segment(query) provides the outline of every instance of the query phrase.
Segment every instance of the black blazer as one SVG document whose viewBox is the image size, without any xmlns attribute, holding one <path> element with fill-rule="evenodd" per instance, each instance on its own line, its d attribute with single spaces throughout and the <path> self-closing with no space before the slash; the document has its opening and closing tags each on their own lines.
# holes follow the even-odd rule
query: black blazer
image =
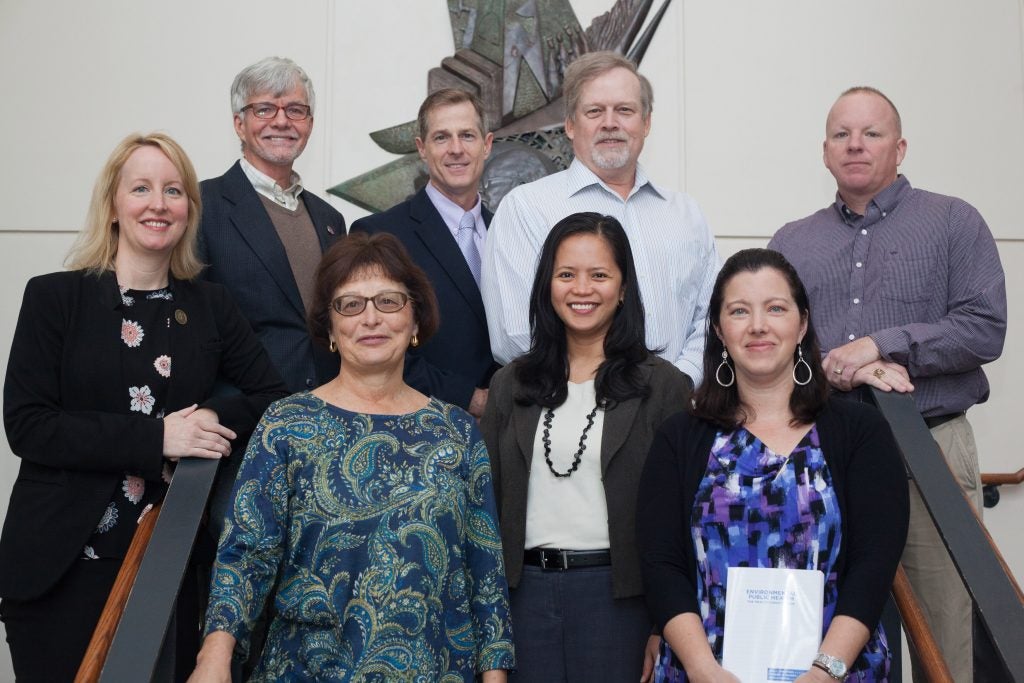
<svg viewBox="0 0 1024 683">
<path fill-rule="evenodd" d="M 226 286 L 263 344 L 291 392 L 310 389 L 334 378 L 338 371 L 338 356 L 314 343 L 308 333 L 305 310 L 283 245 L 258 194 L 237 161 L 224 175 L 201 183 L 203 213 L 199 233 L 199 258 L 209 265 L 201 277 Z M 345 223 L 341 213 L 305 189 L 300 195 L 315 227 L 322 251 L 326 250 L 335 239 L 345 235 Z"/>
<path fill-rule="evenodd" d="M 126 471 L 158 481 L 163 466 L 163 420 L 130 412 L 117 335 L 122 318 L 121 298 L 113 272 L 96 275 L 74 270 L 35 277 L 28 282 L 11 349 L 4 390 L 4 421 L 11 450 L 22 459 L 0 539 L 0 597 L 25 600 L 40 596 L 59 580 L 81 552 Z M 171 280 L 177 314 L 170 327 L 173 368 L 165 403 L 169 412 L 197 403 L 216 411 L 221 422 L 246 439 L 268 404 L 287 393 L 264 350 L 223 287 L 209 283 Z M 211 398 L 211 391 L 219 376 L 236 385 L 244 393 Z"/>
<path fill-rule="evenodd" d="M 488 386 L 491 376 L 498 367 L 492 358 L 485 313 L 480 291 L 457 243 L 423 188 L 413 198 L 397 205 L 385 212 L 360 219 L 353 223 L 351 230 L 370 233 L 387 232 L 396 236 L 404 245 L 417 265 L 425 271 L 434 289 L 440 309 L 441 325 L 434 337 L 407 353 L 404 375 L 406 383 L 421 392 L 467 408 L 475 388 Z M 483 208 L 483 221 L 488 225 L 493 214 Z"/>
<path fill-rule="evenodd" d="M 617 599 L 643 594 L 639 557 L 635 537 L 635 514 L 640 477 L 655 431 L 666 417 L 686 407 L 692 386 L 687 376 L 667 361 L 652 355 L 639 367 L 652 391 L 646 399 L 634 398 L 619 404 L 605 414 L 600 453 L 603 484 L 608 511 L 609 537 L 612 562 L 613 594 Z M 539 405 L 521 406 L 513 400 L 520 390 L 513 363 L 498 371 L 492 381 L 486 409 L 480 424 L 490 457 L 499 514 L 507 580 L 512 588 L 518 585 L 522 572 L 525 536 L 528 485 L 531 465 L 536 459 L 543 468 L 543 460 L 532 452 L 542 410 Z"/>
</svg>

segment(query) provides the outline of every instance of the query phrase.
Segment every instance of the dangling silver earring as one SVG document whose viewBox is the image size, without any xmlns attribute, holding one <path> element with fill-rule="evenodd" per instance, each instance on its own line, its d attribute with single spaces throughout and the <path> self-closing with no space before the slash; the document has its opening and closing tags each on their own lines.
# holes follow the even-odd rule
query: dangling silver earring
<svg viewBox="0 0 1024 683">
<path fill-rule="evenodd" d="M 811 367 L 803 357 L 802 346 L 798 344 L 797 349 L 798 359 L 792 371 L 793 379 L 796 384 L 801 386 L 805 386 L 811 382 L 813 375 Z M 807 377 L 804 381 L 800 381 L 797 377 L 797 369 L 802 363 L 807 371 Z"/>
<path fill-rule="evenodd" d="M 729 387 L 733 385 L 735 381 L 735 373 L 732 367 L 728 362 L 728 354 L 727 350 L 723 349 L 722 356 L 722 360 L 715 373 L 715 377 L 718 384 L 723 387 Z M 728 382 L 725 382 L 721 379 L 720 374 L 723 367 L 729 370 L 730 376 Z"/>
</svg>

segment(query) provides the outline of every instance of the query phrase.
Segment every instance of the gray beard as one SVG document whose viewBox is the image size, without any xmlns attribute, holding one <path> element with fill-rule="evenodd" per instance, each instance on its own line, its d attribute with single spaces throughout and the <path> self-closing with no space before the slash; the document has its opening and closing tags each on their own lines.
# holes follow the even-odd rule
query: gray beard
<svg viewBox="0 0 1024 683">
<path fill-rule="evenodd" d="M 591 157 L 596 166 L 604 170 L 617 170 L 626 166 L 629 162 L 629 150 L 627 146 L 618 151 L 593 149 Z"/>
</svg>

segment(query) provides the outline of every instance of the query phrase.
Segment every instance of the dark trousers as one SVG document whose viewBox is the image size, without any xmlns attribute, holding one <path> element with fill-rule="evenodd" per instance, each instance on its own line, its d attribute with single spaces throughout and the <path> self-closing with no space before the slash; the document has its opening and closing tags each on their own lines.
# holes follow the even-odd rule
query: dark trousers
<svg viewBox="0 0 1024 683">
<path fill-rule="evenodd" d="M 120 559 L 100 559 L 96 560 L 76 560 L 72 567 L 53 588 L 40 598 L 26 601 L 4 599 L 0 604 L 0 618 L 4 622 L 17 683 L 72 683 L 121 564 Z"/>
<path fill-rule="evenodd" d="M 553 571 L 525 565 L 519 586 L 511 591 L 511 609 L 517 668 L 511 679 L 517 683 L 568 683 L 600 681 L 607 683 L 634 683 L 640 679 L 645 644 L 651 632 L 651 625 L 642 597 L 616 599 L 612 597 L 611 567 L 600 567 Z"/>
</svg>

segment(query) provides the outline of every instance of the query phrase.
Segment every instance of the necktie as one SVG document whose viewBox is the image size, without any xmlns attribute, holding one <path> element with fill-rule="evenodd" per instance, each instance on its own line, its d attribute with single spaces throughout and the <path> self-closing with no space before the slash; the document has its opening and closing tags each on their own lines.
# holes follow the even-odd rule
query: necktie
<svg viewBox="0 0 1024 683">
<path fill-rule="evenodd" d="M 480 254 L 475 241 L 475 230 L 476 226 L 475 219 L 471 213 L 467 212 L 461 218 L 456 237 L 459 246 L 478 286 L 480 282 L 481 260 Z"/>
</svg>

